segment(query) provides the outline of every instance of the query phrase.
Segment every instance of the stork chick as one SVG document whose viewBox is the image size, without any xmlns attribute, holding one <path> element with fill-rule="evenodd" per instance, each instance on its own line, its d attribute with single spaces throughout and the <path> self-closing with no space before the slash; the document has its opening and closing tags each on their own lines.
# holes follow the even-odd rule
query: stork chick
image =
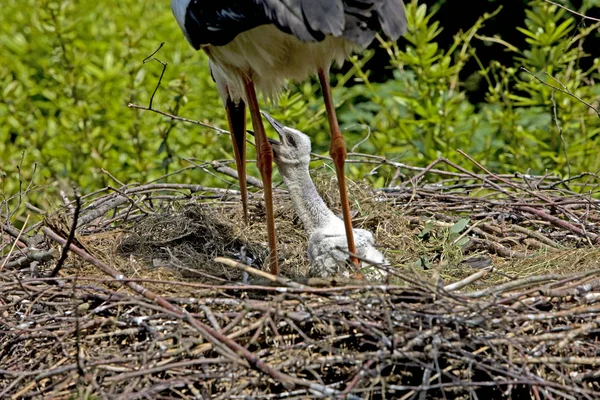
<svg viewBox="0 0 600 400">
<path fill-rule="evenodd" d="M 313 269 L 314 276 L 327 277 L 338 274 L 348 277 L 351 270 L 346 262 L 349 258 L 347 241 L 344 222 L 331 211 L 320 196 L 309 174 L 309 165 L 311 153 L 311 141 L 307 135 L 297 130 L 284 126 L 269 115 L 263 112 L 264 116 L 278 133 L 280 141 L 269 139 L 272 147 L 276 165 L 289 191 L 295 210 L 302 222 L 308 236 L 308 257 Z M 388 263 L 382 254 L 374 246 L 374 237 L 370 231 L 362 229 L 353 229 L 356 247 L 356 255 L 360 258 L 370 262 L 362 262 L 360 266 L 363 273 L 370 280 L 380 279 L 386 276 L 385 272 L 371 265 Z"/>
</svg>

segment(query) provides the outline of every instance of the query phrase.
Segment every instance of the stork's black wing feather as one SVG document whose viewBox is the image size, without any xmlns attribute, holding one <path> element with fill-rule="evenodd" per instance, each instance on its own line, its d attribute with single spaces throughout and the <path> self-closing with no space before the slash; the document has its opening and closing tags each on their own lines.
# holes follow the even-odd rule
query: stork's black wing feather
<svg viewBox="0 0 600 400">
<path fill-rule="evenodd" d="M 264 11 L 263 7 L 250 0 L 218 0 L 213 1 L 199 0 L 191 0 L 188 5 L 185 17 L 185 28 L 186 34 L 194 48 L 198 49 L 203 45 L 210 44 L 220 46 L 229 43 L 240 33 L 271 22 Z"/>
<path fill-rule="evenodd" d="M 341 36 L 343 32 L 345 22 L 344 17 L 343 4 L 342 0 L 251 0 L 258 4 L 262 5 L 265 12 L 272 23 L 276 25 L 279 29 L 292 34 L 304 41 L 320 41 L 328 34 L 336 36 Z"/>
<path fill-rule="evenodd" d="M 362 47 L 368 46 L 374 38 L 376 33 L 382 30 L 387 37 L 393 40 L 397 40 L 400 36 L 406 32 L 407 24 L 403 0 L 344 0 L 345 26 L 343 35 L 347 39 Z"/>
<path fill-rule="evenodd" d="M 384 0 L 378 11 L 378 16 L 381 26 L 381 28 L 386 36 L 392 40 L 396 40 L 407 31 L 407 21 L 404 4 L 402 0 Z"/>
<path fill-rule="evenodd" d="M 366 46 L 371 42 L 378 31 L 383 30 L 384 34 L 393 40 L 398 39 L 406 30 L 407 24 L 403 0 L 252 0 L 257 4 L 261 4 L 270 21 L 284 31 L 291 33 L 305 41 L 318 41 L 323 39 L 325 35 L 343 36 L 361 46 Z"/>
<path fill-rule="evenodd" d="M 227 44 L 239 34 L 258 26 L 271 23 L 283 31 L 294 35 L 303 41 L 322 41 L 326 35 L 342 36 L 361 46 L 368 45 L 378 31 L 382 30 L 390 39 L 395 40 L 406 31 L 406 19 L 403 0 L 223 0 L 217 1 L 191 0 L 187 8 L 185 19 L 185 31 L 193 46 L 198 49 L 203 45 L 209 44 L 218 46 Z"/>
</svg>

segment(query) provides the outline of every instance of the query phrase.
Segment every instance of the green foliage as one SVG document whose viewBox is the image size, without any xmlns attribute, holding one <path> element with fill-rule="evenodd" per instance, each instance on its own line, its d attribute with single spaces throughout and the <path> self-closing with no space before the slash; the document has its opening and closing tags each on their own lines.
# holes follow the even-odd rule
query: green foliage
<svg viewBox="0 0 600 400">
<path fill-rule="evenodd" d="M 408 7 L 409 31 L 405 37 L 409 45 L 383 43 L 391 56 L 391 63 L 395 68 L 395 79 L 382 84 L 368 83 L 368 71 L 357 72 L 364 83 L 348 89 L 354 99 L 363 98 L 363 102 L 347 102 L 340 113 L 345 123 L 367 123 L 374 131 L 374 136 L 382 141 L 377 153 L 392 157 L 400 156 L 403 162 L 424 165 L 441 156 L 472 168 L 455 150 L 462 149 L 496 172 L 513 172 L 517 170 L 544 173 L 547 169 L 562 174 L 599 170 L 600 163 L 596 155 L 600 141 L 600 117 L 584 101 L 598 108 L 600 61 L 595 59 L 593 68 L 583 72 L 579 67 L 579 62 L 590 55 L 583 53 L 582 44 L 588 36 L 598 34 L 599 24 L 575 29 L 575 21 L 565 10 L 541 1 L 532 1 L 523 27 L 516 28 L 527 37 L 528 48 L 518 49 L 498 37 L 481 37 L 477 32 L 493 15 L 483 15 L 471 29 L 455 36 L 453 46 L 447 50 L 440 49 L 435 41 L 442 31 L 426 7 L 413 1 Z M 514 56 L 514 65 L 481 64 L 471 44 L 474 39 L 503 44 Z M 473 84 L 487 86 L 486 103 L 472 105 L 466 97 L 465 88 Z M 458 76 L 466 63 L 472 58 L 480 64 L 479 74 L 462 83 Z M 362 68 L 355 58 L 356 69 Z"/>
<path fill-rule="evenodd" d="M 438 257 L 439 261 L 451 259 L 457 260 L 462 255 L 461 250 L 470 240 L 467 234 L 471 229 L 466 230 L 471 220 L 467 218 L 462 218 L 453 224 L 449 224 L 433 220 L 423 220 L 423 228 L 417 236 L 423 246 Z M 414 267 L 421 269 L 429 269 L 435 266 L 430 258 L 423 255 L 413 263 Z"/>
<path fill-rule="evenodd" d="M 142 64 L 142 60 L 156 49 L 162 40 L 166 43 L 159 56 L 165 56 L 170 64 L 163 83 L 154 100 L 155 104 L 163 110 L 183 114 L 225 127 L 223 113 L 203 55 L 193 51 L 181 34 L 166 3 L 148 1 L 124 1 L 108 7 L 103 2 L 58 0 L 22 1 L 11 0 L 3 4 L 3 14 L 12 16 L 2 20 L 0 31 L 0 148 L 1 168 L 9 177 L 5 191 L 16 191 L 14 176 L 20 156 L 24 152 L 23 179 L 30 178 L 34 161 L 38 164 L 36 182 L 52 189 L 78 184 L 85 193 L 111 183 L 105 169 L 123 182 L 147 181 L 165 173 L 164 159 L 173 155 L 209 159 L 231 155 L 226 137 L 204 128 L 181 126 L 172 127 L 170 122 L 159 116 L 129 109 L 127 103 L 147 104 L 162 68 L 158 63 Z M 197 174 L 180 177 L 190 181 L 203 179 Z M 164 138 L 169 134 L 177 138 L 161 146 Z M 183 163 L 178 157 L 170 167 L 174 168 Z M 192 101 L 187 99 L 193 87 Z"/>
<path fill-rule="evenodd" d="M 3 3 L 4 18 L 0 23 L 0 171 L 7 175 L 3 182 L 5 196 L 19 191 L 18 173 L 22 153 L 21 179 L 30 181 L 34 163 L 38 164 L 34 183 L 48 189 L 32 199 L 43 206 L 53 199 L 53 190 L 77 184 L 84 193 L 113 183 L 109 173 L 122 182 L 145 182 L 191 164 L 188 160 L 233 159 L 229 138 L 207 128 L 173 122 L 160 115 L 127 108 L 128 102 L 147 106 L 163 67 L 157 62 L 142 63 L 164 40 L 165 44 L 156 57 L 169 64 L 153 102 L 156 108 L 222 128 L 227 126 L 221 102 L 206 67 L 206 56 L 187 45 L 165 2 L 124 0 L 113 6 L 87 0 L 8 0 Z M 349 148 L 381 156 L 423 166 L 442 156 L 469 167 L 474 167 L 455 151 L 460 148 L 496 172 L 530 171 L 540 173 L 549 170 L 565 174 L 599 170 L 600 118 L 584 101 L 597 108 L 600 61 L 596 58 L 591 69 L 583 71 L 578 64 L 586 56 L 581 45 L 589 35 L 598 35 L 598 25 L 577 25 L 572 16 L 560 8 L 541 1 L 532 1 L 522 26 L 514 28 L 527 37 L 527 48 L 519 49 L 499 37 L 482 37 L 477 33 L 494 14 L 482 16 L 472 28 L 455 36 L 452 48 L 442 50 L 435 40 L 445 33 L 430 10 L 414 1 L 407 5 L 409 31 L 398 45 L 381 41 L 389 56 L 395 79 L 382 83 L 372 83 L 364 64 L 372 57 L 372 50 L 351 58 L 352 70 L 335 76 L 334 96 Z M 328 129 L 318 85 L 314 80 L 294 85 L 269 111 L 278 119 L 311 134 L 316 152 L 327 152 Z M 501 45 L 514 54 L 514 65 L 482 64 L 472 46 L 475 39 Z M 388 184 L 394 171 L 353 164 L 348 168 L 352 179 L 367 176 L 376 186 Z M 172 176 L 168 179 L 212 185 L 223 183 L 212 175 L 199 169 Z M 486 103 L 472 105 L 465 93 L 471 85 L 487 87 Z M 480 64 L 479 74 L 461 82 L 464 65 L 474 60 Z M 585 1 L 584 10 L 595 1 Z"/>
</svg>

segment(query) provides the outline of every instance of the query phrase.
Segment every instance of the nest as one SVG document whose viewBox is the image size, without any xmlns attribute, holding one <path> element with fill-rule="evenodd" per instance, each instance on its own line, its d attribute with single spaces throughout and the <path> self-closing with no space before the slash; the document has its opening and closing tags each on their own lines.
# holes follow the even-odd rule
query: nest
<svg viewBox="0 0 600 400">
<path fill-rule="evenodd" d="M 251 225 L 241 222 L 237 191 L 176 184 L 148 184 L 101 192 L 68 205 L 44 221 L 35 236 L 3 223 L 5 257 L 0 262 L 0 398 L 150 398 L 433 398 L 600 398 L 600 290 L 598 177 L 588 175 L 567 181 L 551 176 L 537 177 L 447 172 L 428 167 L 409 180 L 379 192 L 357 184 L 353 189 L 357 226 L 372 230 L 390 262 L 387 283 L 313 279 L 304 254 L 306 239 L 284 192 L 277 191 L 277 216 L 283 275 L 277 278 L 258 270 L 267 256 L 260 196 L 252 196 Z M 318 184 L 324 194 L 332 193 L 335 182 L 325 177 Z M 427 173 L 442 177 L 434 184 L 417 182 Z M 324 196 L 335 210 L 338 198 Z M 250 280 L 243 284 L 243 273 L 250 273 Z"/>
</svg>

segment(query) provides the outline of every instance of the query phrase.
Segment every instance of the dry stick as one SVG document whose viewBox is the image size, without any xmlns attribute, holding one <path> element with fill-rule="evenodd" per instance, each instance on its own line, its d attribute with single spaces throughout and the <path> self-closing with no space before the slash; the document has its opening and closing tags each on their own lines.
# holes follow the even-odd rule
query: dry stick
<svg viewBox="0 0 600 400">
<path fill-rule="evenodd" d="M 534 364 L 538 363 L 563 364 L 588 365 L 586 366 L 600 366 L 600 358 L 596 357 L 580 357 L 574 356 L 556 357 L 552 356 L 538 357 L 525 357 L 521 358 L 516 358 L 511 361 L 517 363 L 530 364 L 528 363 Z"/>
<path fill-rule="evenodd" d="M 288 382 L 292 383 L 289 377 L 271 368 L 246 349 L 237 343 L 231 340 L 221 333 L 202 323 L 194 318 L 186 311 L 172 304 L 157 294 L 149 290 L 138 284 L 127 281 L 125 277 L 116 270 L 98 260 L 85 251 L 72 244 L 69 249 L 86 261 L 97 267 L 107 274 L 112 276 L 117 280 L 143 296 L 169 311 L 195 328 L 209 341 L 213 342 L 216 348 L 221 348 L 224 343 L 239 355 L 243 356 L 248 361 L 250 366 L 254 367 L 280 381 L 285 385 Z M 41 228 L 45 234 L 62 245 L 67 242 L 48 227 Z"/>
<path fill-rule="evenodd" d="M 76 340 L 75 345 L 76 352 L 75 357 L 75 362 L 77 366 L 77 372 L 81 380 L 85 379 L 84 356 L 83 358 L 81 347 L 81 329 L 80 325 L 79 304 L 78 305 L 75 297 L 77 277 L 72 281 L 72 295 L 71 297 L 75 306 L 74 314 L 75 316 L 75 330 L 76 334 L 75 336 Z M 77 205 L 75 211 L 76 215 L 78 213 L 78 209 L 81 207 L 81 203 L 79 199 L 78 193 L 76 193 Z M 74 218 L 73 228 L 77 226 Z M 68 239 L 65 245 L 65 249 L 67 247 Z"/>
<path fill-rule="evenodd" d="M 274 275 L 264 271 L 253 268 L 242 263 L 237 261 L 222 257 L 216 257 L 214 261 L 239 270 L 244 271 L 248 273 L 268 280 L 274 282 L 290 287 L 298 289 L 306 289 L 306 286 L 292 281 L 282 277 Z"/>
<path fill-rule="evenodd" d="M 167 68 L 168 64 L 155 57 L 154 57 L 160 50 L 164 46 L 165 42 L 161 42 L 158 48 L 151 54 L 142 61 L 144 65 L 145 64 L 151 61 L 155 61 L 161 64 L 163 68 L 162 69 L 161 74 L 152 94 L 150 99 L 148 107 L 141 106 L 130 103 L 128 105 L 129 108 L 151 111 L 168 117 L 173 121 L 173 120 L 191 123 L 209 128 L 223 134 L 229 134 L 229 132 L 200 122 L 180 117 L 161 111 L 157 110 L 152 107 L 154 98 L 162 82 L 165 72 Z"/>
<path fill-rule="evenodd" d="M 74 208 L 72 204 L 73 203 L 68 197 L 66 193 L 62 190 L 59 193 L 60 196 L 63 202 L 63 205 L 66 207 L 70 214 L 73 214 L 74 210 Z"/>
<path fill-rule="evenodd" d="M 494 174 L 470 156 L 460 149 L 457 149 L 457 152 L 465 157 L 474 164 L 492 177 L 497 179 L 511 187 L 512 187 L 518 190 L 522 190 L 527 193 L 551 205 L 556 206 L 556 203 L 551 199 L 545 196 L 543 196 L 535 192 L 521 187 L 507 179 L 498 176 Z"/>
<path fill-rule="evenodd" d="M 246 285 L 220 285 L 193 283 L 182 281 L 140 278 L 127 279 L 130 282 L 137 282 L 152 283 L 164 285 L 171 285 L 205 289 L 212 291 L 216 289 L 223 290 L 230 290 L 247 291 L 252 290 L 274 292 L 279 292 L 283 288 L 272 286 Z M 406 289 L 405 285 L 389 285 L 383 284 L 379 285 L 376 284 L 372 285 L 351 285 L 325 288 L 306 286 L 298 288 L 288 288 L 284 290 L 297 293 L 305 293 L 325 295 L 334 293 L 359 290 L 364 291 L 372 291 L 389 292 Z M 106 283 L 113 283 L 117 281 L 116 279 L 99 278 L 78 276 L 76 280 Z M 25 283 L 37 283 L 41 282 L 54 281 L 54 278 L 33 278 L 22 281 Z M 76 279 L 72 276 L 64 276 L 59 279 L 66 281 Z"/>
<path fill-rule="evenodd" d="M 129 103 L 128 106 L 129 108 L 142 110 L 149 111 L 168 117 L 172 120 L 189 123 L 197 125 L 211 129 L 215 131 L 219 134 L 225 134 L 229 135 L 228 131 L 199 121 L 181 117 L 156 109 Z"/>
<path fill-rule="evenodd" d="M 26 208 L 31 211 L 43 216 L 47 215 L 46 211 L 43 210 L 35 206 L 28 202 L 24 202 Z"/>
<path fill-rule="evenodd" d="M 0 252 L 1 251 L 10 243 L 12 246 L 13 237 L 7 234 L 0 236 L 2 240 L 2 248 L 0 248 Z M 23 251 L 27 252 L 27 244 L 20 240 L 16 240 L 16 245 Z M 16 235 L 18 235 L 19 231 L 18 232 L 17 230 Z"/>
<path fill-rule="evenodd" d="M 122 190 L 122 194 L 114 193 L 112 198 L 107 198 L 111 195 L 104 196 L 108 199 L 104 199 L 101 206 L 87 207 L 84 211 L 88 211 L 79 220 L 79 227 L 84 226 L 95 219 L 105 215 L 108 211 L 131 201 L 127 196 L 136 194 L 140 194 L 146 191 L 171 190 L 188 190 L 192 193 L 201 192 L 205 191 L 222 194 L 231 194 L 238 195 L 240 191 L 228 189 L 213 188 L 192 184 L 179 184 L 157 183 L 147 184 L 132 187 Z"/>
<path fill-rule="evenodd" d="M 559 218 L 546 213 L 542 210 L 540 210 L 527 206 L 519 206 L 515 208 L 520 210 L 537 216 L 555 225 L 566 229 L 572 232 L 581 236 L 589 239 L 595 244 L 600 244 L 600 236 L 590 232 L 587 232 L 580 228 L 575 226 L 568 222 Z"/>
<path fill-rule="evenodd" d="M 491 295 L 503 293 L 509 290 L 513 290 L 523 286 L 532 285 L 530 284 L 536 283 L 559 280 L 562 276 L 557 274 L 549 274 L 545 275 L 541 275 L 533 276 L 516 280 L 499 285 L 474 292 L 462 294 L 465 296 L 471 298 L 478 298 Z"/>
<path fill-rule="evenodd" d="M 510 193 L 499 185 L 490 180 L 489 176 L 477 174 L 466 169 L 456 164 L 445 158 L 441 157 L 438 160 L 462 172 L 467 176 L 477 179 L 481 180 L 484 184 L 488 184 L 493 187 L 497 190 L 511 197 L 514 197 Z M 498 176 L 490 174 L 492 177 L 499 178 Z"/>
<path fill-rule="evenodd" d="M 64 246 L 62 250 L 61 255 L 55 267 L 51 272 L 50 277 L 56 277 L 63 265 L 67 258 L 69 249 L 73 241 L 75 236 L 75 232 L 77 227 L 79 215 L 81 210 L 81 200 L 77 188 L 74 188 L 74 193 L 76 201 L 76 205 L 73 211 L 73 219 L 71 228 L 68 237 Z"/>
<path fill-rule="evenodd" d="M 443 161 L 441 158 L 438 158 L 425 167 L 421 172 L 411 178 L 409 182 L 412 186 L 412 193 L 410 198 L 406 204 L 411 204 L 415 198 L 417 194 L 417 186 L 419 182 L 429 171 L 433 169 L 434 166 Z"/>
<path fill-rule="evenodd" d="M 435 164 L 442 162 L 464 173 L 448 171 L 427 167 L 418 167 L 386 159 L 385 157 L 361 153 L 348 153 L 347 163 L 384 165 L 416 172 L 428 172 L 443 176 L 461 179 L 466 179 L 475 178 L 480 180 L 487 177 L 481 174 L 476 174 L 456 165 L 445 158 L 442 157 L 431 163 Z M 518 178 L 527 177 L 533 179 L 540 179 L 544 176 L 522 174 L 517 172 L 512 174 L 502 174 L 497 176 L 508 178 L 520 177 Z M 332 162 L 331 158 L 327 156 L 323 156 L 315 153 L 311 153 L 313 160 L 322 160 Z M 555 183 L 559 185 L 562 181 L 558 176 L 549 176 L 547 180 L 559 181 Z M 396 191 L 396 188 L 388 189 L 383 188 L 382 191 Z M 410 180 L 405 183 L 412 183 Z"/>
<path fill-rule="evenodd" d="M 413 188 L 417 188 L 416 187 L 419 182 L 428 172 L 432 172 L 436 171 L 433 167 L 438 164 L 445 161 L 443 160 L 445 159 L 439 158 L 430 163 L 417 174 L 408 181 L 412 184 Z"/>
<path fill-rule="evenodd" d="M 516 208 L 536 215 L 552 223 L 568 230 L 581 236 L 591 239 L 593 242 L 598 243 L 599 237 L 595 234 L 586 232 L 582 229 L 575 226 L 566 221 L 548 214 L 543 211 L 534 209 L 534 208 L 527 206 L 518 206 Z M 509 180 L 499 177 L 491 172 L 460 149 L 457 150 L 457 151 L 491 176 L 503 182 L 512 187 L 522 190 L 535 197 L 551 205 L 561 209 L 566 214 L 571 214 L 557 205 L 553 200 L 547 197 L 530 190 L 523 189 Z"/>
<path fill-rule="evenodd" d="M 361 366 L 355 375 L 350 382 L 347 383 L 346 387 L 342 393 L 339 395 L 344 396 L 345 396 L 349 394 L 356 385 L 361 377 L 365 375 L 365 371 L 371 368 L 372 364 L 376 361 L 373 359 L 366 361 L 363 366 Z"/>
<path fill-rule="evenodd" d="M 224 165 L 218 161 L 212 161 L 212 166 L 215 170 L 223 174 L 239 180 L 239 176 L 237 170 L 233 168 Z M 262 189 L 263 185 L 262 181 L 252 176 L 247 176 L 247 183 L 255 187 Z"/>
<path fill-rule="evenodd" d="M 128 185 L 124 185 L 119 189 L 122 191 L 128 192 L 143 186 L 150 189 L 159 181 L 163 180 L 169 177 L 187 170 L 210 165 L 208 162 L 201 165 L 198 164 L 182 168 L 167 174 L 163 175 L 145 183 L 144 185 L 134 184 Z M 109 193 L 91 200 L 83 209 L 86 210 L 95 209 L 105 203 L 114 199 L 117 195 L 114 193 Z M 110 187 L 104 187 L 88 194 L 81 196 L 82 200 L 90 198 L 104 192 L 108 192 L 114 190 Z M 226 189 L 212 188 L 206 188 L 207 191 L 212 191 L 216 192 Z M 225 163 L 229 160 L 220 160 Z"/>
<path fill-rule="evenodd" d="M 28 221 L 30 217 L 29 213 L 26 218 L 25 222 L 15 238 L 15 241 L 14 241 L 8 254 L 0 267 L 0 271 L 2 271 L 4 267 L 7 263 L 13 251 L 21 237 L 22 234 L 26 227 Z"/>
<path fill-rule="evenodd" d="M 557 291 L 566 290 L 573 288 L 577 288 L 582 285 L 586 285 L 589 280 L 595 279 L 600 273 L 600 269 L 595 269 L 593 270 L 579 273 L 565 277 L 544 285 L 545 286 L 531 288 L 521 292 L 512 293 L 501 300 L 498 301 L 498 304 L 508 304 L 512 301 L 516 301 L 519 299 L 532 294 L 538 294 L 540 293 L 546 296 L 553 297 L 562 297 L 563 293 L 557 293 Z"/>
<path fill-rule="evenodd" d="M 168 64 L 153 56 L 158 53 L 163 46 L 164 46 L 165 42 L 161 42 L 158 48 L 150 55 L 143 60 L 143 65 L 151 61 L 155 61 L 161 64 L 163 68 L 162 69 L 158 82 L 150 98 L 149 103 L 148 109 L 152 109 L 153 100 L 160 86 L 166 70 Z"/>
<path fill-rule="evenodd" d="M 467 277 L 457 282 L 444 286 L 444 290 L 449 292 L 450 291 L 459 290 L 467 285 L 485 277 L 490 272 L 493 270 L 493 266 L 490 266 Z"/>
<path fill-rule="evenodd" d="M 555 92 L 553 89 L 551 93 L 551 98 L 553 113 L 553 118 L 558 132 L 561 139 L 562 146 L 563 148 L 563 152 L 567 166 L 567 172 L 568 176 L 571 176 L 571 166 L 569 157 L 567 149 L 567 144 L 564 135 L 563 127 L 561 125 L 558 116 L 557 103 L 555 99 Z"/>
<path fill-rule="evenodd" d="M 525 234 L 536 239 L 545 245 L 556 249 L 560 249 L 564 247 L 562 245 L 547 237 L 540 232 L 525 228 L 518 225 L 514 225 L 510 227 L 513 231 Z"/>
<path fill-rule="evenodd" d="M 529 257 L 526 253 L 520 251 L 516 251 L 506 247 L 499 243 L 495 241 L 487 239 L 473 237 L 469 239 L 473 242 L 484 246 L 488 249 L 503 257 L 508 258 L 519 258 L 521 259 Z"/>
<path fill-rule="evenodd" d="M 174 370 L 178 368 L 184 368 L 199 365 L 203 365 L 213 363 L 229 363 L 230 359 L 222 358 L 211 359 L 207 358 L 202 358 L 198 359 L 194 359 L 171 363 L 148 368 L 141 369 L 129 372 L 122 373 L 118 375 L 106 377 L 104 381 L 111 383 L 130 379 L 141 376 L 154 373 L 167 371 L 171 369 Z"/>
<path fill-rule="evenodd" d="M 206 318 L 207 318 L 212 325 L 214 329 L 219 330 L 217 331 L 222 331 L 222 329 L 212 311 L 209 307 L 205 305 L 201 305 L 200 308 L 204 313 Z"/>
<path fill-rule="evenodd" d="M 175 316 L 181 319 L 197 330 L 203 337 L 212 342 L 216 349 L 222 350 L 224 346 L 243 358 L 247 361 L 249 366 L 270 376 L 281 383 L 286 389 L 292 390 L 297 384 L 314 390 L 324 395 L 330 396 L 338 394 L 339 392 L 326 386 L 288 375 L 273 368 L 267 364 L 247 349 L 218 331 L 192 317 L 188 312 L 172 304 L 157 294 L 136 283 L 128 281 L 125 277 L 116 270 L 95 258 L 85 251 L 72 244 L 69 249 L 86 261 L 97 267 L 105 273 L 113 277 L 137 293 L 154 302 L 171 313 Z M 48 227 L 43 227 L 42 230 L 48 237 L 62 245 L 66 245 L 66 240 L 58 235 Z"/>
<path fill-rule="evenodd" d="M 32 262 L 36 261 L 41 263 L 49 261 L 54 258 L 58 255 L 56 250 L 52 249 L 48 251 L 28 251 L 24 256 L 12 261 L 5 264 L 5 268 L 17 268 L 29 266 Z"/>
<path fill-rule="evenodd" d="M 233 339 L 242 336 L 251 331 L 257 328 L 261 324 L 261 320 L 246 327 L 239 329 L 232 333 L 227 336 L 228 338 Z M 195 349 L 190 351 L 189 354 L 194 357 L 207 352 L 213 349 L 215 347 L 210 343 L 205 343 L 200 345 Z M 170 355 L 174 356 L 173 354 Z M 224 333 L 226 332 L 221 332 Z"/>
</svg>

